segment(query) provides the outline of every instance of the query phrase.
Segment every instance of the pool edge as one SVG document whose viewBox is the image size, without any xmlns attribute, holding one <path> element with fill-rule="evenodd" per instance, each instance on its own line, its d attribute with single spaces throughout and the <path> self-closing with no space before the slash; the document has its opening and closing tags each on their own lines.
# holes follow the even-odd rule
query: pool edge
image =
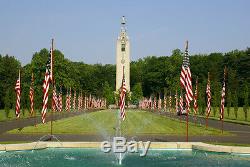
<svg viewBox="0 0 250 167">
<path fill-rule="evenodd" d="M 227 146 L 208 144 L 200 142 L 151 142 L 150 147 L 150 149 L 192 149 L 206 151 L 216 152 L 233 153 L 246 154 L 250 154 L 250 147 L 232 146 Z M 49 141 L 43 142 L 39 141 L 39 142 L 24 143 L 18 144 L 0 144 L 0 151 L 8 151 L 33 150 L 51 148 L 99 148 L 101 143 L 102 142 L 47 142 Z"/>
</svg>

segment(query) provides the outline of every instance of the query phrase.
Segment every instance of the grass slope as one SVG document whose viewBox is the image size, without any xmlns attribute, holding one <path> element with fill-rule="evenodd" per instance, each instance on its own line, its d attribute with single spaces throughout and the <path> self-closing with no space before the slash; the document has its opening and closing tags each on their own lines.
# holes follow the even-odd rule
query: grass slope
<svg viewBox="0 0 250 167">
<path fill-rule="evenodd" d="M 56 134 L 94 134 L 111 135 L 115 134 L 115 129 L 117 122 L 117 117 L 118 113 L 114 110 L 107 110 L 103 111 L 88 113 L 82 115 L 64 119 L 53 122 L 53 132 Z M 186 131 L 186 122 L 179 122 L 179 120 L 172 120 L 168 118 L 148 112 L 136 110 L 131 111 L 127 111 L 126 118 L 122 123 L 122 133 L 129 135 L 141 134 L 160 135 L 185 135 Z M 35 127 L 31 126 L 23 128 L 23 130 L 19 131 L 16 129 L 9 131 L 8 133 L 22 134 L 41 133 L 45 134 L 50 133 L 50 122 L 44 124 L 40 124 Z M 221 135 L 221 131 L 216 129 L 210 128 L 209 127 L 206 131 L 204 126 L 195 125 L 191 123 L 189 125 L 189 135 Z M 225 132 L 224 135 L 230 134 Z"/>
</svg>

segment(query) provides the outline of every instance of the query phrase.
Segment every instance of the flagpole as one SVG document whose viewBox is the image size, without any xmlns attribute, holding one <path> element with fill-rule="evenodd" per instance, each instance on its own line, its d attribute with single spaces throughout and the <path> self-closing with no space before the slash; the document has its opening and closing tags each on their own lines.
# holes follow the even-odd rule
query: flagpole
<svg viewBox="0 0 250 167">
<path fill-rule="evenodd" d="M 187 109 L 186 122 L 186 142 L 188 142 L 188 125 L 189 127 L 188 122 L 189 120 L 188 119 L 189 109 Z"/>
<path fill-rule="evenodd" d="M 197 107 L 196 105 L 195 112 L 195 127 L 197 123 L 197 113 L 198 111 L 197 112 L 196 109 L 198 110 L 198 109 L 197 105 L 198 106 L 198 100 L 197 102 L 198 96 L 198 77 L 197 75 L 196 82 L 196 92 L 197 90 L 195 97 L 196 95 L 195 99 L 196 97 L 196 101 Z"/>
<path fill-rule="evenodd" d="M 224 78 L 223 82 L 224 92 L 226 88 L 225 89 L 226 83 L 225 84 L 226 81 L 226 75 L 227 69 L 225 65 L 224 70 Z M 223 111 L 221 114 L 222 114 L 221 125 L 222 133 L 223 135 L 224 127 L 224 108 Z M 223 102 L 223 107 L 224 107 L 224 103 Z M 221 97 L 224 98 L 226 97 Z"/>
<path fill-rule="evenodd" d="M 208 108 L 209 106 L 207 105 L 207 109 L 206 110 L 207 110 L 207 116 L 206 116 L 206 129 L 208 128 L 208 117 L 209 117 Z M 208 72 L 208 82 L 210 82 L 210 78 L 209 78 L 210 75 L 209 75 L 209 72 Z M 208 97 L 207 97 L 207 101 L 208 101 Z M 208 83 L 207 83 L 208 84 Z M 210 84 L 210 83 L 209 83 Z M 208 96 L 208 95 L 207 95 Z M 208 102 L 207 103 L 208 103 Z"/>
<path fill-rule="evenodd" d="M 179 111 L 180 117 L 180 124 L 181 122 L 181 117 L 182 113 L 182 109 L 181 106 Z M 182 103 L 183 104 L 182 89 L 181 88 L 181 92 L 179 93 L 181 93 Z M 180 100 L 181 100 L 181 99 L 180 98 Z M 182 106 L 183 108 L 183 105 Z"/>
<path fill-rule="evenodd" d="M 53 54 L 54 44 L 54 40 L 52 37 L 51 44 L 51 56 L 50 54 L 51 58 L 51 69 L 50 73 L 51 71 L 50 75 L 52 84 L 52 88 L 54 89 L 54 85 L 53 72 Z M 52 141 L 53 129 L 53 112 L 51 109 L 51 127 L 50 131 L 51 139 Z"/>
</svg>

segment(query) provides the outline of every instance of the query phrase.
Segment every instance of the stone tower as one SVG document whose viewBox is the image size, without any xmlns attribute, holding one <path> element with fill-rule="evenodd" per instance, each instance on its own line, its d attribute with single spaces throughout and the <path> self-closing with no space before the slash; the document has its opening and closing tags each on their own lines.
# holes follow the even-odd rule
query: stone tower
<svg viewBox="0 0 250 167">
<path fill-rule="evenodd" d="M 123 72 L 123 68 L 124 66 L 124 71 L 126 88 L 129 93 L 130 89 L 130 45 L 128 35 L 127 37 L 126 22 L 125 18 L 123 15 L 121 22 L 121 31 L 119 36 L 118 37 L 116 45 L 116 90 L 117 92 L 120 88 L 122 83 Z"/>
</svg>

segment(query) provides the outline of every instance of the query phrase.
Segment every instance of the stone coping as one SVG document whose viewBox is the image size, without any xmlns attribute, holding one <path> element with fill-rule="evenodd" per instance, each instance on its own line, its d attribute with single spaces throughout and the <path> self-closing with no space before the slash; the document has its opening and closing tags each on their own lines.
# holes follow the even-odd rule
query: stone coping
<svg viewBox="0 0 250 167">
<path fill-rule="evenodd" d="M 218 152 L 231 153 L 246 154 L 250 154 L 250 147 L 230 146 L 215 145 L 203 143 L 201 142 L 151 142 L 150 147 L 150 149 L 193 149 L 205 151 Z M 0 144 L 0 151 L 11 151 L 30 150 L 34 150 L 50 148 L 100 148 L 100 143 L 102 142 L 43 142 L 39 141 L 39 142 L 24 143 L 18 144 Z"/>
</svg>

